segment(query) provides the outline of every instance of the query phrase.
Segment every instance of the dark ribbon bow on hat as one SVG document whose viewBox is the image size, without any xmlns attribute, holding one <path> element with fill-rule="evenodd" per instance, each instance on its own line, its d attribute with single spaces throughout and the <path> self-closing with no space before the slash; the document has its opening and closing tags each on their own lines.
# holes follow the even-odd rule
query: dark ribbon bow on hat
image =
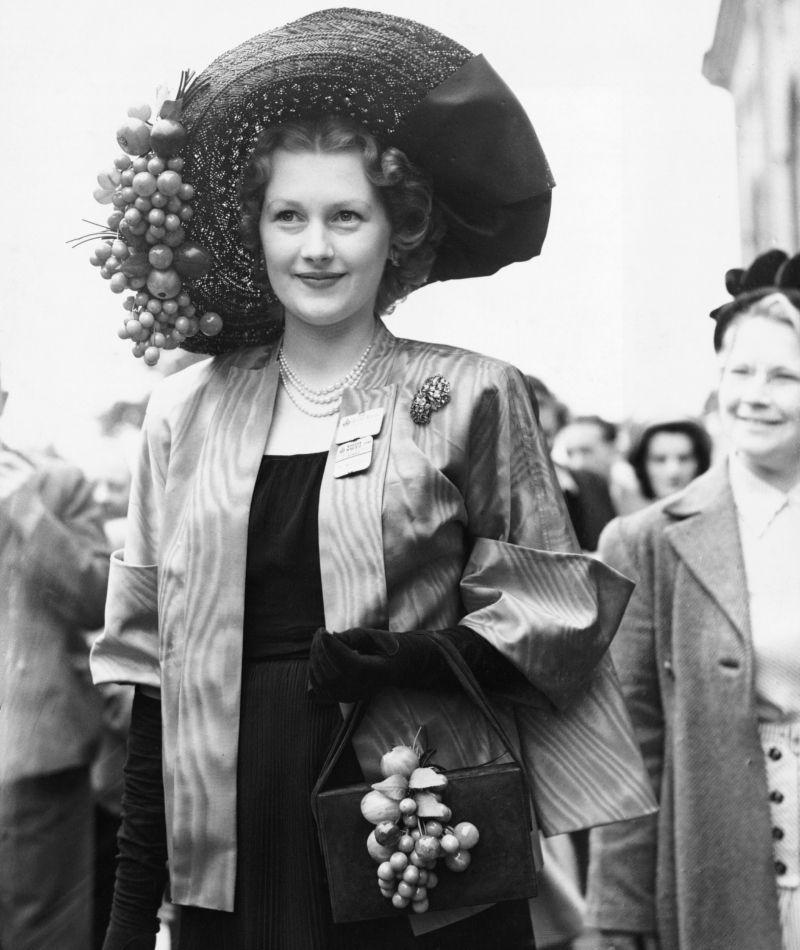
<svg viewBox="0 0 800 950">
<path fill-rule="evenodd" d="M 734 299 L 710 312 L 710 316 L 716 323 L 714 338 L 715 348 L 719 349 L 726 329 L 732 319 L 769 291 L 782 291 L 800 296 L 800 253 L 790 258 L 787 253 L 779 249 L 773 249 L 758 256 L 747 269 L 739 268 L 730 269 L 725 273 L 725 287 Z"/>
</svg>

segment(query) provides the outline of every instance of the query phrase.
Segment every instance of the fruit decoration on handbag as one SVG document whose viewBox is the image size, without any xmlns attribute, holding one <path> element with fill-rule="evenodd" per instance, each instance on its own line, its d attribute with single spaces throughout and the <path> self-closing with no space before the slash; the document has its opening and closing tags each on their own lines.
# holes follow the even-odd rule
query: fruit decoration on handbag
<svg viewBox="0 0 800 950">
<path fill-rule="evenodd" d="M 443 801 L 448 783 L 447 777 L 436 768 L 423 765 L 429 758 L 415 740 L 412 746 L 398 745 L 383 755 L 380 766 L 384 780 L 374 785 L 361 801 L 361 810 L 364 817 L 376 826 L 367 839 L 367 851 L 378 864 L 377 875 L 380 892 L 399 910 L 410 906 L 415 913 L 425 913 L 430 908 L 428 893 L 438 885 L 437 860 L 442 857 L 449 871 L 464 872 L 472 861 L 471 849 L 478 843 L 480 835 L 476 826 L 466 820 L 452 826 L 452 811 Z"/>
<path fill-rule="evenodd" d="M 117 141 L 123 153 L 98 174 L 94 198 L 101 204 L 115 207 L 104 226 L 88 221 L 102 230 L 73 240 L 76 247 L 90 241 L 96 242 L 89 260 L 117 295 L 132 291 L 121 304 L 126 312 L 117 336 L 133 341 L 133 355 L 153 367 L 158 361 L 162 350 L 170 350 L 199 332 L 213 337 L 222 330 L 223 319 L 214 311 L 198 315 L 185 282 L 205 276 L 211 268 L 211 256 L 203 246 L 187 239 L 186 226 L 193 216 L 194 187 L 181 177 L 185 159 L 180 155 L 188 135 L 181 119 L 183 100 L 195 75 L 184 70 L 175 100 L 164 98 L 157 107 L 157 117 L 151 122 L 153 111 L 148 103 L 129 107 L 128 116 L 117 131 Z"/>
</svg>

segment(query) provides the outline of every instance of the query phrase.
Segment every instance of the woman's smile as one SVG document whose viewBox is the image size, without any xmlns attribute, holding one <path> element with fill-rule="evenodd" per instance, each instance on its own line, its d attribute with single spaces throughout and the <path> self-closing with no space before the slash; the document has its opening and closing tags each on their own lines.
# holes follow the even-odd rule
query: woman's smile
<svg viewBox="0 0 800 950">
<path fill-rule="evenodd" d="M 314 290 L 319 290 L 331 288 L 343 278 L 347 275 L 343 273 L 323 272 L 308 272 L 295 274 L 297 278 L 308 287 Z"/>
</svg>

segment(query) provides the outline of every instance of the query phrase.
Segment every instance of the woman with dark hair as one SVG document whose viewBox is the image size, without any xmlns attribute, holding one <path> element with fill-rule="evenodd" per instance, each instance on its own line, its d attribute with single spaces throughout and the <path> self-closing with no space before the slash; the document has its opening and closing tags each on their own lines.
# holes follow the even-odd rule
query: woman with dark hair
<svg viewBox="0 0 800 950">
<path fill-rule="evenodd" d="M 532 772 L 535 814 L 546 835 L 650 812 L 654 807 L 606 651 L 629 594 L 629 582 L 576 549 L 521 375 L 506 364 L 458 349 L 394 338 L 379 317 L 425 281 L 483 275 L 537 253 L 544 237 L 552 182 L 533 130 L 514 97 L 485 61 L 419 23 L 345 8 L 317 13 L 226 53 L 199 76 L 183 103 L 188 136 L 185 174 L 197 194 L 190 236 L 211 251 L 215 267 L 191 287 L 196 306 L 223 318 L 220 334 L 188 337 L 181 345 L 216 356 L 164 380 L 149 404 L 124 553 L 113 558 L 106 628 L 92 655 L 95 680 L 136 683 L 116 893 L 106 950 L 152 948 L 168 859 L 172 900 L 182 905 L 181 950 L 532 947 L 528 901 L 440 914 L 420 897 L 411 921 L 398 913 L 376 922 L 334 925 L 309 794 L 342 721 L 338 703 L 370 699 L 350 749 L 352 781 L 378 781 L 381 755 L 423 726 L 443 768 L 482 763 L 504 753 L 478 711 L 459 690 L 426 631 L 450 640 L 494 699 Z"/>
<path fill-rule="evenodd" d="M 637 478 L 643 497 L 649 500 L 661 499 L 684 488 L 694 479 L 708 470 L 711 463 L 711 441 L 709 435 L 701 425 L 691 420 L 676 420 L 650 425 L 644 430 L 628 458 Z"/>
<path fill-rule="evenodd" d="M 601 539 L 600 557 L 638 582 L 612 652 L 661 808 L 658 815 L 593 831 L 589 897 L 592 923 L 606 932 L 604 946 L 627 950 L 657 945 L 662 950 L 798 950 L 800 943 L 800 433 L 800 258 L 770 251 L 728 284 L 736 299 L 713 313 L 720 372 L 719 401 L 722 424 L 731 449 L 729 457 L 678 493 L 630 517 L 612 522 Z"/>
</svg>

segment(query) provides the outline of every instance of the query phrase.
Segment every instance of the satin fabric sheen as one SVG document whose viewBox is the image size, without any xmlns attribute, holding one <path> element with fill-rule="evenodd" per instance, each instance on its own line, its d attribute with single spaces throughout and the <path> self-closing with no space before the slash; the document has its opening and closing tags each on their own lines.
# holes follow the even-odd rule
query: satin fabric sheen
<svg viewBox="0 0 800 950">
<path fill-rule="evenodd" d="M 632 589 L 626 578 L 577 551 L 557 484 L 519 372 L 497 360 L 445 346 L 395 339 L 379 321 L 370 357 L 358 389 L 345 391 L 340 416 L 382 406 L 386 413 L 368 471 L 334 480 L 335 445 L 329 455 L 320 493 L 319 534 L 326 626 L 331 631 L 357 626 L 396 630 L 439 629 L 463 623 L 485 636 L 553 702 L 558 711 L 537 709 L 535 692 L 496 697 L 497 712 L 518 743 L 532 775 L 534 811 L 545 835 L 652 813 L 655 803 L 610 660 L 603 657 Z M 162 689 L 165 785 L 173 899 L 179 903 L 228 910 L 233 906 L 236 854 L 236 780 L 246 545 L 250 499 L 268 434 L 279 377 L 275 346 L 238 351 L 191 367 L 162 382 L 151 399 L 133 489 L 125 554 L 113 556 L 105 632 L 93 648 L 92 665 L 95 682 L 137 682 Z M 389 688 L 378 694 L 356 736 L 355 746 L 367 778 L 378 775 L 379 755 L 423 726 L 441 764 L 449 768 L 486 762 L 502 752 L 480 715 L 462 695 Z M 414 393 L 436 372 L 452 383 L 451 401 L 424 426 L 414 425 L 408 412 Z"/>
</svg>

